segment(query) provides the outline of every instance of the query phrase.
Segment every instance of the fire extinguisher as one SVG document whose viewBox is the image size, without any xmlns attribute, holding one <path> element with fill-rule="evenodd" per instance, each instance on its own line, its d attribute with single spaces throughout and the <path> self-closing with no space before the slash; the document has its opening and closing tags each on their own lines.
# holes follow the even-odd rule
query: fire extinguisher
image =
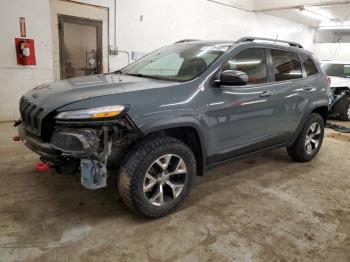
<svg viewBox="0 0 350 262">
<path fill-rule="evenodd" d="M 30 47 L 28 42 L 24 40 L 23 40 L 20 45 L 20 56 L 23 60 L 24 59 L 28 57 L 30 57 Z"/>
<path fill-rule="evenodd" d="M 35 53 L 34 44 L 34 39 L 20 38 L 15 38 L 16 52 L 17 64 L 22 65 L 36 65 Z"/>
</svg>

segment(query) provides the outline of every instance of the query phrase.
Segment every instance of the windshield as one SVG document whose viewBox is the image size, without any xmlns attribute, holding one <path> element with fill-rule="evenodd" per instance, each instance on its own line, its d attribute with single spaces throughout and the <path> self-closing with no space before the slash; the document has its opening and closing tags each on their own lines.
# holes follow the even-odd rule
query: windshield
<svg viewBox="0 0 350 262">
<path fill-rule="evenodd" d="M 322 69 L 323 69 L 327 76 L 348 77 L 350 77 L 350 64 L 336 64 L 326 63 L 322 65 Z"/>
<path fill-rule="evenodd" d="M 195 44 L 180 44 L 164 47 L 144 57 L 132 64 L 119 71 L 123 74 L 149 78 L 154 78 L 162 80 L 180 81 L 180 82 L 192 80 L 200 75 L 219 57 L 225 52 L 227 51 L 230 46 L 226 44 L 215 45 L 201 44 Z"/>
</svg>

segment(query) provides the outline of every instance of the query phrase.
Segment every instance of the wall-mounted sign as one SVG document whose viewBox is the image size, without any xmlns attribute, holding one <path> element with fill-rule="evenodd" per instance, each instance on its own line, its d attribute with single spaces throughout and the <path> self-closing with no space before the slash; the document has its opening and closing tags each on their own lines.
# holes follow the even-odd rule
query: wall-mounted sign
<svg viewBox="0 0 350 262">
<path fill-rule="evenodd" d="M 131 53 L 131 60 L 137 60 L 141 58 L 147 54 L 143 52 L 139 52 L 133 51 Z"/>
<path fill-rule="evenodd" d="M 20 17 L 19 19 L 20 27 L 20 33 L 21 37 L 26 37 L 26 30 L 25 19 L 24 17 Z"/>
</svg>

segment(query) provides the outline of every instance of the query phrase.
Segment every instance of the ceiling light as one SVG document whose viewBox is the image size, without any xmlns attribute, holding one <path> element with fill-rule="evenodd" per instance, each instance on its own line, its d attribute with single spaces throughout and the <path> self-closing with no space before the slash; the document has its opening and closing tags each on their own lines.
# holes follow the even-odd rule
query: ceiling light
<svg viewBox="0 0 350 262">
<path fill-rule="evenodd" d="M 306 10 L 311 11 L 309 12 L 315 13 L 321 16 L 328 18 L 330 20 L 335 20 L 335 17 L 331 15 L 331 13 L 326 10 L 321 8 L 322 7 L 310 6 L 304 6 L 303 9 Z"/>
<path fill-rule="evenodd" d="M 344 26 L 340 25 L 338 26 L 322 26 L 317 28 L 320 30 L 350 30 L 350 26 L 348 25 L 349 26 Z"/>
<path fill-rule="evenodd" d="M 309 10 L 302 8 L 303 9 L 299 9 L 300 13 L 311 18 L 316 19 L 322 21 L 330 21 L 330 18 L 319 14 Z"/>
</svg>

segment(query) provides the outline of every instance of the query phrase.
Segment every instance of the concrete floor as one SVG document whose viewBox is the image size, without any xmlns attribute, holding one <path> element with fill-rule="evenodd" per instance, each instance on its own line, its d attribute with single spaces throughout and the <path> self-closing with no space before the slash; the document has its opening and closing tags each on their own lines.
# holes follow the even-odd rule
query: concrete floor
<svg viewBox="0 0 350 262">
<path fill-rule="evenodd" d="M 21 144 L 12 142 L 11 137 L 16 131 L 7 123 L 0 126 L 0 261 L 221 261 L 350 261 L 350 136 L 341 135 L 332 130 L 327 130 L 324 144 L 318 156 L 312 162 L 303 164 L 291 162 L 283 149 L 277 150 L 247 159 L 227 164 L 212 170 L 203 178 L 196 178 L 192 193 L 185 204 L 175 213 L 157 220 L 142 219 L 136 216 L 125 207 L 113 189 L 90 191 L 82 188 L 76 178 L 57 176 L 51 172 L 36 173 L 32 167 L 38 158 Z"/>
</svg>

